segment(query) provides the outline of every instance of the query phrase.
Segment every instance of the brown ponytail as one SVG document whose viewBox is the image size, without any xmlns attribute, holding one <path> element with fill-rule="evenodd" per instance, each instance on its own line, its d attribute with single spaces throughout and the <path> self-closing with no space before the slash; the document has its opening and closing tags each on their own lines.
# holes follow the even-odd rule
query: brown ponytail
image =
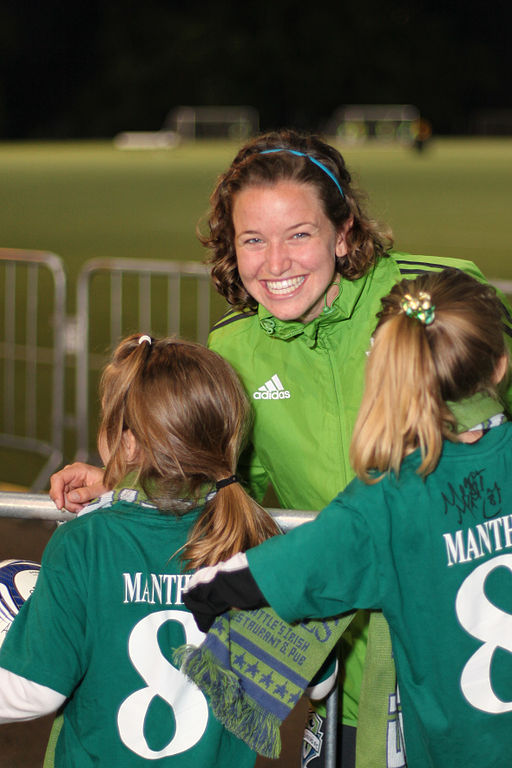
<svg viewBox="0 0 512 768">
<path fill-rule="evenodd" d="M 181 556 L 187 564 L 187 569 L 193 569 L 225 560 L 240 551 L 244 551 L 279 533 L 279 529 L 268 513 L 252 499 L 248 495 L 238 482 L 218 490 L 213 500 L 209 502 L 193 529 Z"/>
<path fill-rule="evenodd" d="M 115 351 L 111 362 L 104 370 L 101 378 L 99 391 L 102 405 L 102 416 L 99 431 L 100 438 L 104 439 L 110 456 L 105 469 L 104 480 L 106 487 L 113 487 L 124 478 L 132 468 L 127 461 L 125 452 L 121 449 L 124 430 L 129 426 L 126 422 L 126 404 L 130 390 L 137 387 L 137 381 L 151 352 L 151 344 L 146 341 L 139 343 L 140 335 L 133 335 L 121 342 Z"/>
</svg>

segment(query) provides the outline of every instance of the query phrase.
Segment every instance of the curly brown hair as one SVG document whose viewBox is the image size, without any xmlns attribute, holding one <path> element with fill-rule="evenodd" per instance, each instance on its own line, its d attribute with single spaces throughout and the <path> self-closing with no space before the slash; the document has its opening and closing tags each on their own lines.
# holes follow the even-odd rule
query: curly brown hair
<svg viewBox="0 0 512 768">
<path fill-rule="evenodd" d="M 354 280 L 364 275 L 380 256 L 385 256 L 392 243 L 392 236 L 367 215 L 363 207 L 363 194 L 355 189 L 350 173 L 341 154 L 317 136 L 299 133 L 289 128 L 256 136 L 242 147 L 226 172 L 219 177 L 210 199 L 210 209 L 207 221 L 209 230 L 207 234 L 197 233 L 201 243 L 211 251 L 206 261 L 212 265 L 212 280 L 218 292 L 234 307 L 243 310 L 257 308 L 257 303 L 244 287 L 238 271 L 234 240 L 233 205 L 235 195 L 247 186 L 276 184 L 281 181 L 291 181 L 314 186 L 323 205 L 325 213 L 338 232 L 351 216 L 354 223 L 346 237 L 348 252 L 345 257 L 336 259 L 336 271 L 349 280 Z M 321 162 L 338 181 L 344 195 L 327 172 L 306 157 L 285 151 L 266 154 L 265 150 L 278 148 L 303 153 Z"/>
</svg>

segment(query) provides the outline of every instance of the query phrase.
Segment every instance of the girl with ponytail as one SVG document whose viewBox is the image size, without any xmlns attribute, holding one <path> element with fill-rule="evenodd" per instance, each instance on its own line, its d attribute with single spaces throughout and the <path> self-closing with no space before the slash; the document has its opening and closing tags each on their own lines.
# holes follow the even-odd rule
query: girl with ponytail
<svg viewBox="0 0 512 768">
<path fill-rule="evenodd" d="M 193 342 L 134 335 L 120 342 L 103 374 L 100 387 L 102 412 L 97 445 L 105 467 L 104 484 L 108 491 L 55 532 L 46 548 L 35 591 L 18 615 L 0 652 L 0 723 L 34 718 L 64 708 L 54 757 L 49 751 L 44 765 L 75 768 L 90 766 L 214 767 L 253 768 L 256 754 L 228 731 L 212 716 L 206 697 L 181 674 L 172 661 L 173 650 L 184 643 L 201 643 L 202 637 L 182 600 L 189 570 L 216 563 L 257 544 L 279 531 L 272 518 L 244 492 L 234 473 L 248 426 L 250 409 L 244 391 L 232 367 L 217 354 Z"/>
<path fill-rule="evenodd" d="M 364 393 L 351 443 L 351 461 L 356 474 L 366 482 L 374 482 L 391 470 L 398 476 L 402 459 L 417 448 L 421 454 L 418 473 L 425 476 L 435 470 L 442 451 L 443 440 L 473 442 L 479 434 L 473 423 L 471 433 L 466 428 L 473 409 L 488 406 L 502 410 L 496 401 L 498 382 L 502 380 L 508 365 L 508 355 L 504 338 L 503 307 L 491 286 L 480 283 L 453 268 L 397 284 L 382 301 L 382 309 L 366 367 Z"/>
<path fill-rule="evenodd" d="M 510 581 L 512 569 L 512 429 L 499 394 L 506 381 L 509 364 L 504 338 L 503 308 L 493 289 L 454 269 L 398 283 L 384 299 L 367 361 L 365 390 L 351 445 L 351 457 L 357 477 L 313 521 L 248 551 L 236 560 L 193 575 L 184 598 L 203 631 L 231 598 L 238 608 L 254 608 L 269 604 L 286 622 L 335 616 L 356 609 L 381 610 L 390 625 L 391 645 L 387 650 L 395 659 L 399 688 L 382 711 L 371 697 L 360 702 L 372 715 L 374 732 L 388 722 L 387 756 L 393 753 L 393 764 L 415 768 L 466 768 L 473 765 L 502 766 L 509 761 L 512 720 L 512 677 L 510 631 Z M 357 764 L 367 765 L 373 732 L 357 730 Z M 400 709 L 400 729 L 390 727 L 392 713 Z"/>
<path fill-rule="evenodd" d="M 231 366 L 217 354 L 194 342 L 166 339 L 158 340 L 135 335 L 121 341 L 99 383 L 103 414 L 99 430 L 99 448 L 105 467 L 104 483 L 107 488 L 115 487 L 131 472 L 136 472 L 136 481 L 160 510 L 181 514 L 192 507 L 203 507 L 180 556 L 188 569 L 215 563 L 252 546 L 278 532 L 278 528 L 266 511 L 249 497 L 236 478 L 235 471 L 250 423 L 250 407 L 240 381 Z"/>
</svg>

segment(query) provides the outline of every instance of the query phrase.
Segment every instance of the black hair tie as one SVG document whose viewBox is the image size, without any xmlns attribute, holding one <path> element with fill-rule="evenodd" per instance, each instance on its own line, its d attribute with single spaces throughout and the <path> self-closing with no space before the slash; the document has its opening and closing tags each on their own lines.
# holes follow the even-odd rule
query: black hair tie
<svg viewBox="0 0 512 768">
<path fill-rule="evenodd" d="M 236 475 L 232 475 L 228 477 L 220 480 L 216 482 L 216 489 L 217 491 L 233 483 L 239 482 L 238 481 L 238 479 Z"/>
</svg>

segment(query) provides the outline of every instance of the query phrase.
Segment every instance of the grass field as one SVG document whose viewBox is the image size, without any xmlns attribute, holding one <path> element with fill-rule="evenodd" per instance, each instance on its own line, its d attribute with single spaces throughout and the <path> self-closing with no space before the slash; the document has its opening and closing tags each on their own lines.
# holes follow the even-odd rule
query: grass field
<svg viewBox="0 0 512 768">
<path fill-rule="evenodd" d="M 210 191 L 218 174 L 227 166 L 238 148 L 234 142 L 206 142 L 183 145 L 168 151 L 119 151 L 110 142 L 0 144 L 0 246 L 53 251 L 63 259 L 68 279 L 69 315 L 75 310 L 75 279 L 85 261 L 99 257 L 124 257 L 148 259 L 202 260 L 203 254 L 195 233 L 197 223 L 207 210 Z M 398 250 L 471 259 L 491 278 L 512 279 L 512 261 L 510 257 L 512 185 L 512 140 L 437 139 L 422 153 L 397 145 L 339 146 L 360 187 L 368 193 L 368 206 L 373 216 L 391 225 Z M 16 461 L 16 476 L 8 477 L 14 482 L 27 482 Z M 7 457 L 0 453 L 4 466 L 2 480 L 11 475 Z"/>
</svg>

